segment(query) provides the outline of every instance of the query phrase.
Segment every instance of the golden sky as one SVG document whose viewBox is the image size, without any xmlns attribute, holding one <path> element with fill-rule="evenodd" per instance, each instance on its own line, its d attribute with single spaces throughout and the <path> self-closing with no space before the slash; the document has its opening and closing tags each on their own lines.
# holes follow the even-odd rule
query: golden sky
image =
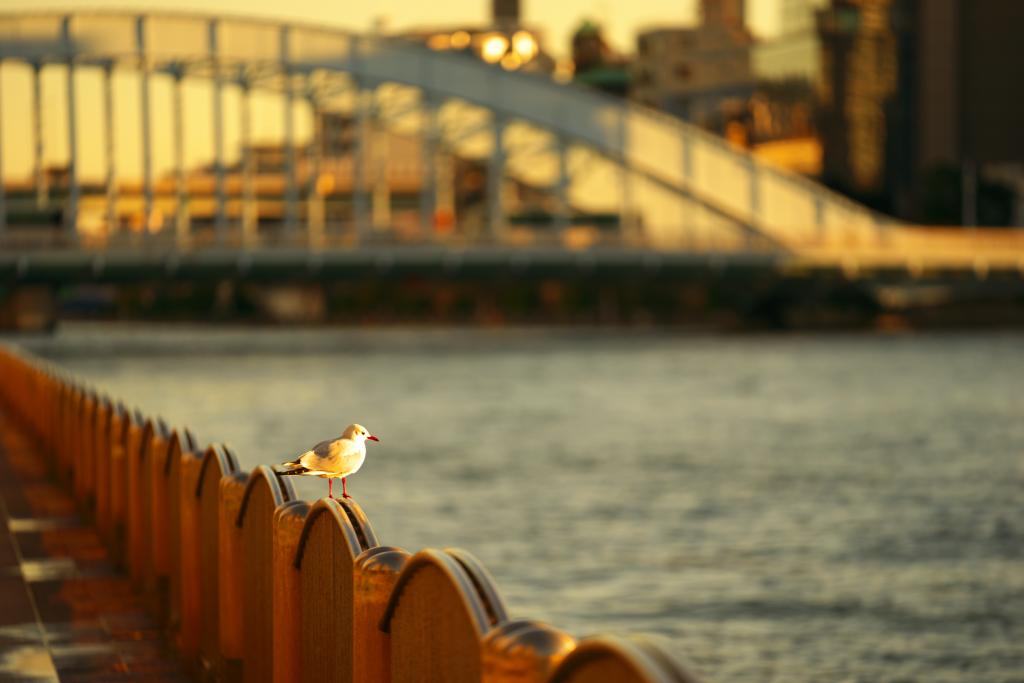
<svg viewBox="0 0 1024 683">
<path fill-rule="evenodd" d="M 92 9 L 188 11 L 262 17 L 318 23 L 363 32 L 382 22 L 388 32 L 416 27 L 487 23 L 490 13 L 490 0 L 378 0 L 346 3 L 340 0 L 95 0 L 65 0 L 61 5 L 31 0 L 0 0 L 0 11 L 80 11 Z M 634 52 L 636 30 L 649 26 L 694 23 L 699 0 L 521 0 L 524 22 L 543 31 L 547 50 L 559 57 L 567 54 L 570 35 L 583 18 L 592 18 L 605 26 L 608 38 L 619 51 Z M 29 177 L 32 161 L 30 71 L 22 65 L 10 64 L 0 70 L 0 84 L 3 88 L 3 116 L 0 120 L 4 174 L 7 179 Z M 102 179 L 104 161 L 100 99 L 101 83 L 97 70 L 81 69 L 76 79 L 79 96 L 79 171 L 83 178 Z M 119 133 L 117 151 L 119 173 L 136 178 L 141 172 L 137 79 L 132 73 L 120 73 L 115 80 L 116 127 Z M 44 70 L 43 80 L 45 145 L 44 164 L 64 164 L 68 153 L 66 129 L 66 84 L 60 68 Z M 208 83 L 190 82 L 186 87 L 186 166 L 210 162 L 213 135 L 209 127 L 211 91 Z M 169 81 L 153 78 L 154 172 L 158 175 L 170 171 L 173 155 L 167 111 L 172 107 Z M 281 104 L 270 97 L 257 103 L 253 134 L 254 141 L 277 140 L 282 124 Z M 774 26 L 779 0 L 746 0 L 753 31 L 769 35 Z M 239 115 L 237 92 L 225 92 L 225 120 L 233 124 Z M 237 125 L 225 126 L 227 161 L 237 156 Z M 300 140 L 311 132 L 308 116 L 296 116 L 296 133 Z"/>
<path fill-rule="evenodd" d="M 112 8 L 159 9 L 177 11 L 217 12 L 282 19 L 293 19 L 333 25 L 352 30 L 367 30 L 378 21 L 383 21 L 388 30 L 398 30 L 411 27 L 468 23 L 484 23 L 490 15 L 490 0 L 373 0 L 369 2 L 345 2 L 338 0 L 77 0 L 53 3 L 37 0 L 4 0 L 0 5 L 4 11 L 51 8 L 64 9 Z M 569 35 L 583 17 L 593 18 L 604 25 L 609 39 L 618 50 L 633 52 L 635 31 L 646 26 L 693 22 L 696 18 L 698 0 L 521 0 L 524 21 L 545 31 L 547 50 L 557 55 L 566 53 Z M 771 33 L 776 27 L 779 0 L 746 0 L 750 25 L 756 33 Z"/>
</svg>

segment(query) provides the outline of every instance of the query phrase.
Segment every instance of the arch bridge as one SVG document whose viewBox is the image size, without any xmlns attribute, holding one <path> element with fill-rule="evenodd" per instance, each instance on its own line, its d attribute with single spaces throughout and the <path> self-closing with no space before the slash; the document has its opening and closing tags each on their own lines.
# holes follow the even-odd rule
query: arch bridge
<svg viewBox="0 0 1024 683">
<path fill-rule="evenodd" d="M 58 223 L 44 244 L 75 251 L 166 249 L 182 254 L 208 249 L 256 251 L 284 246 L 309 252 L 401 245 L 432 244 L 452 248 L 533 246 L 566 251 L 596 245 L 730 258 L 805 259 L 830 262 L 873 257 L 915 267 L 930 258 L 976 265 L 979 258 L 1021 267 L 1022 243 L 1016 234 L 1011 248 L 950 236 L 944 241 L 879 215 L 804 178 L 768 166 L 696 127 L 631 103 L 532 74 L 505 71 L 460 54 L 434 51 L 413 41 L 304 25 L 246 19 L 162 13 L 0 13 L 1 118 L 21 105 L 30 134 L 17 141 L 31 150 L 23 182 L 3 153 L 3 139 L 0 150 L 0 239 L 20 250 L 39 244 L 33 222 Z M 271 145 L 253 124 L 272 120 Z M 53 127 L 63 129 L 60 141 L 46 136 Z"/>
</svg>

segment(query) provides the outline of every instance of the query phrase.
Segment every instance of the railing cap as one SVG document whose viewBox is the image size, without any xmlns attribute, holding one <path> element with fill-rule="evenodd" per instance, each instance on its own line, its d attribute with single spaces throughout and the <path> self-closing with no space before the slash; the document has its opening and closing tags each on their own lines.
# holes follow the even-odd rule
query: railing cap
<svg viewBox="0 0 1024 683">
<path fill-rule="evenodd" d="M 397 580 L 380 623 L 381 630 L 390 634 L 391 622 L 406 587 L 419 571 L 427 566 L 434 566 L 444 573 L 461 597 L 476 625 L 478 633 L 483 636 L 492 628 L 507 620 L 505 607 L 490 577 L 477 560 L 466 551 L 451 549 L 424 549 L 415 554 L 406 564 Z"/>
<path fill-rule="evenodd" d="M 211 444 L 205 451 L 200 468 L 195 494 L 196 499 L 201 497 L 207 469 L 215 466 L 218 470 L 217 479 L 230 475 L 238 471 L 237 459 L 226 444 Z"/>
<path fill-rule="evenodd" d="M 284 503 L 295 499 L 295 494 L 292 484 L 288 481 L 280 479 L 268 465 L 258 465 L 249 475 L 236 522 L 239 529 L 243 526 L 250 499 L 260 481 L 265 482 L 269 492 L 275 508 Z"/>
<path fill-rule="evenodd" d="M 353 560 L 365 550 L 377 545 L 376 537 L 360 507 L 350 499 L 339 500 L 328 498 L 321 498 L 314 503 L 309 512 L 302 530 L 295 557 L 295 567 L 300 568 L 310 533 L 320 517 L 325 514 L 331 517 L 345 538 Z"/>
<path fill-rule="evenodd" d="M 701 679 L 687 670 L 668 650 L 648 637 L 640 636 L 627 637 L 606 635 L 588 638 L 580 642 L 574 650 L 567 655 L 552 675 L 549 683 L 564 683 L 572 680 L 571 676 L 583 666 L 595 660 L 606 658 L 612 658 L 625 664 L 634 670 L 639 678 L 647 683 L 701 683 Z"/>
</svg>

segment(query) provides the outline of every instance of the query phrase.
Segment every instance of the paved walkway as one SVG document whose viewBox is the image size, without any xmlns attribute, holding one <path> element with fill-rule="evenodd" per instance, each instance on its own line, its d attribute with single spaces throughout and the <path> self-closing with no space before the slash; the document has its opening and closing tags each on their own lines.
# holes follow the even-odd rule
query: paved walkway
<svg viewBox="0 0 1024 683">
<path fill-rule="evenodd" d="M 0 411 L 0 683 L 8 681 L 147 681 L 183 683 L 187 680 L 173 654 L 169 652 L 156 623 L 145 610 L 143 598 L 135 593 L 127 577 L 114 567 L 97 533 L 78 516 L 72 496 L 49 479 L 43 459 L 36 447 Z"/>
</svg>

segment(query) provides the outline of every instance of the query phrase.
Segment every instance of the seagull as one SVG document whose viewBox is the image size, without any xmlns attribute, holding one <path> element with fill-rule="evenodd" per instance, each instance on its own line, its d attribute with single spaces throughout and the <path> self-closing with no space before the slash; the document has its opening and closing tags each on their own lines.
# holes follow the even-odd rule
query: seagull
<svg viewBox="0 0 1024 683">
<path fill-rule="evenodd" d="M 291 475 L 314 476 L 329 479 L 329 497 L 333 499 L 333 480 L 341 477 L 343 488 L 342 498 L 349 498 L 346 487 L 346 478 L 356 473 L 362 465 L 366 456 L 366 440 L 380 441 L 360 424 L 350 424 L 341 436 L 331 440 L 322 441 L 293 460 L 279 465 L 274 470 L 280 475 Z"/>
</svg>

